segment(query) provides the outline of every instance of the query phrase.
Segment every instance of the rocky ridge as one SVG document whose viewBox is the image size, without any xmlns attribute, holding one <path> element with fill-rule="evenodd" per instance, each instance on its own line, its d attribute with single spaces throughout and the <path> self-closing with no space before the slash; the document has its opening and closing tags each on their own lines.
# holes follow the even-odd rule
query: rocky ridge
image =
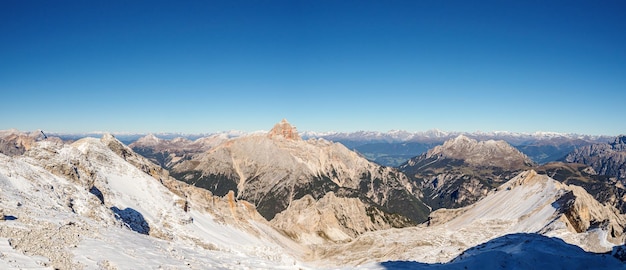
<svg viewBox="0 0 626 270">
<path fill-rule="evenodd" d="M 424 201 L 434 209 L 443 208 L 458 208 L 474 203 L 500 185 L 515 176 L 520 172 L 531 168 L 534 164 L 528 157 L 504 141 L 477 141 L 460 134 L 457 138 L 451 139 L 421 155 L 411 159 L 404 164 L 400 166 L 400 171 L 404 172 L 408 177 L 418 185 L 424 194 Z"/>
<path fill-rule="evenodd" d="M 595 144 L 578 148 L 565 157 L 566 162 L 582 163 L 590 166 L 599 174 L 615 177 L 626 184 L 626 136 L 622 135 L 615 138 L 612 143 L 604 144 Z"/>
<path fill-rule="evenodd" d="M 578 163 L 551 162 L 540 166 L 536 168 L 537 172 L 541 174 L 547 175 L 560 182 L 571 185 L 576 185 L 582 187 L 598 201 L 601 203 L 615 207 L 622 213 L 626 213 L 626 187 L 614 177 L 599 174 L 590 166 Z"/>
</svg>

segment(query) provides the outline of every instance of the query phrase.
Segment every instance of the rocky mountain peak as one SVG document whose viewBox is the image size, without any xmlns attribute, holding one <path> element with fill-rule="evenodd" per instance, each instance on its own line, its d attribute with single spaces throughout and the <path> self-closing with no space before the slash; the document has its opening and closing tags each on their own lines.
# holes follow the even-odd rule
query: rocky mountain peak
<svg viewBox="0 0 626 270">
<path fill-rule="evenodd" d="M 455 138 L 445 141 L 441 150 L 444 150 L 448 152 L 452 151 L 454 152 L 458 152 L 458 150 L 468 149 L 471 148 L 475 147 L 478 143 L 478 141 L 470 138 L 464 135 L 460 135 Z"/>
<path fill-rule="evenodd" d="M 282 121 L 276 124 L 268 134 L 268 138 L 273 138 L 280 137 L 291 140 L 301 140 L 301 138 L 298 133 L 297 129 L 289 123 L 286 119 L 282 119 Z"/>
<path fill-rule="evenodd" d="M 463 135 L 460 135 L 455 138 L 448 140 L 443 144 L 432 149 L 426 154 L 430 157 L 437 156 L 441 156 L 454 159 L 459 159 L 474 165 L 487 165 L 507 168 L 527 164 L 532 164 L 532 160 L 506 142 L 501 140 L 500 141 L 490 140 L 480 142 Z M 495 162 L 503 164 L 491 164 Z"/>
<path fill-rule="evenodd" d="M 153 146 L 159 144 L 161 141 L 161 139 L 160 139 L 153 134 L 149 134 L 145 136 L 138 139 L 135 143 L 136 145 L 149 146 Z"/>
</svg>

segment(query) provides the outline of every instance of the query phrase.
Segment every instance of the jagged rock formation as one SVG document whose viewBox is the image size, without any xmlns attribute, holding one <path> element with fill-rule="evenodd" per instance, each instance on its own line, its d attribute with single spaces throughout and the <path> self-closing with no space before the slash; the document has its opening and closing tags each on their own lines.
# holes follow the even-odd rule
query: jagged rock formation
<svg viewBox="0 0 626 270">
<path fill-rule="evenodd" d="M 283 119 L 282 121 L 276 124 L 268 134 L 268 137 L 271 138 L 280 137 L 291 140 L 301 140 L 301 138 L 298 133 L 297 129 L 290 124 L 286 119 Z"/>
<path fill-rule="evenodd" d="M 161 139 L 151 134 L 150 134 L 141 138 L 129 145 L 134 151 L 145 157 L 164 168 L 171 168 L 176 164 L 184 160 L 190 159 L 193 155 L 207 151 L 213 147 L 229 139 L 228 138 L 227 134 L 217 134 L 212 136 L 200 138 L 196 140 L 192 141 L 181 137 L 170 140 Z"/>
<path fill-rule="evenodd" d="M 517 150 L 504 141 L 495 141 L 491 140 L 479 142 L 462 135 L 447 141 L 442 145 L 438 146 L 419 156 L 412 159 L 400 166 L 400 170 L 412 179 L 421 189 L 424 194 L 424 201 L 434 209 L 443 208 L 456 208 L 465 206 L 473 203 L 485 196 L 493 189 L 512 178 L 520 172 L 533 166 L 533 162 L 528 157 Z"/>
<path fill-rule="evenodd" d="M 615 177 L 626 184 L 626 136 L 622 135 L 617 137 L 612 143 L 606 144 L 596 144 L 585 146 L 575 150 L 566 156 L 565 159 L 568 162 L 581 163 L 591 166 L 598 174 Z"/>
<path fill-rule="evenodd" d="M 556 180 L 566 184 L 579 186 L 583 188 L 597 200 L 601 203 L 613 206 L 618 209 L 622 213 L 626 213 L 626 189 L 622 183 L 611 177 L 597 174 L 593 168 L 584 164 L 576 163 L 551 162 L 536 168 L 538 173 L 547 175 Z"/>
<path fill-rule="evenodd" d="M 231 190 L 235 192 L 237 198 L 252 202 L 266 219 L 271 220 L 279 213 L 285 210 L 294 201 L 309 195 L 315 200 L 320 200 L 330 192 L 341 198 L 356 198 L 372 210 L 367 213 L 376 216 L 370 218 L 386 220 L 378 213 L 395 214 L 403 216 L 416 223 L 426 220 L 428 209 L 419 199 L 419 191 L 412 186 L 404 175 L 394 169 L 380 166 L 368 161 L 340 144 L 321 140 L 300 140 L 293 134 L 295 130 L 284 120 L 268 135 L 254 135 L 230 140 L 190 160 L 182 162 L 174 167 L 171 172 L 174 177 L 196 186 L 206 188 L 221 197 Z M 399 224 L 395 221 L 389 225 L 397 226 L 406 226 L 410 223 Z"/>
</svg>

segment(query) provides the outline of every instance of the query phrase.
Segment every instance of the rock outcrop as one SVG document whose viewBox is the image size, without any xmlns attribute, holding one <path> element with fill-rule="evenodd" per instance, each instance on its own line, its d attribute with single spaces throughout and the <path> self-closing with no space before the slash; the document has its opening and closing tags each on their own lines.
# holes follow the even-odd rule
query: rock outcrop
<svg viewBox="0 0 626 270">
<path fill-rule="evenodd" d="M 290 140 L 301 140 L 301 138 L 296 128 L 291 125 L 286 119 L 283 119 L 282 121 L 278 123 L 269 131 L 268 136 L 270 138 L 282 137 L 282 138 Z"/>
</svg>

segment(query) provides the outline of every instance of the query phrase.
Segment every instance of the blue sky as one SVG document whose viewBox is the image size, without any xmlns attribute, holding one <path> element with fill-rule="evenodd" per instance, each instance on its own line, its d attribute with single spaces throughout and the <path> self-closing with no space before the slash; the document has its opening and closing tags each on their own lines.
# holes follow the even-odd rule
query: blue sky
<svg viewBox="0 0 626 270">
<path fill-rule="evenodd" d="M 548 131 L 614 135 L 626 132 L 626 1 L 614 1 L 16 1 L 0 2 L 0 129 L 43 130 L 62 132 L 108 131 L 113 132 L 173 132 L 200 133 L 227 130 L 267 130 L 284 117 L 302 130 L 326 131 L 391 130 L 423 131 L 436 128 L 451 131 Z"/>
</svg>

